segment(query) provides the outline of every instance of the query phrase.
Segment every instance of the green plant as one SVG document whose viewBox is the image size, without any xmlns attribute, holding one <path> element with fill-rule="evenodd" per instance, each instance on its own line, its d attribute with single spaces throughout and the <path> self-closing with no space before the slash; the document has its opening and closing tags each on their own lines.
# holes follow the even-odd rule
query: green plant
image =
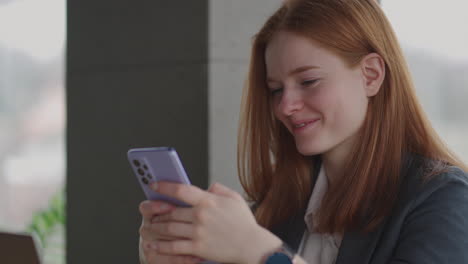
<svg viewBox="0 0 468 264">
<path fill-rule="evenodd" d="M 40 211 L 33 216 L 31 224 L 28 226 L 27 231 L 31 232 L 36 234 L 43 247 L 47 247 L 47 238 L 51 233 L 57 225 L 65 225 L 66 221 L 65 206 L 66 205 L 65 198 L 65 191 L 61 190 L 51 199 L 49 203 L 49 207 L 42 211 Z"/>
</svg>

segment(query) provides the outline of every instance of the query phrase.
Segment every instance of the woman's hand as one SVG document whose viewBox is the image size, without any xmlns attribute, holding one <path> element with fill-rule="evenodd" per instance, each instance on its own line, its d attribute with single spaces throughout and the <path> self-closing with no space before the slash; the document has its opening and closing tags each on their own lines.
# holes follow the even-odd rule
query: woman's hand
<svg viewBox="0 0 468 264">
<path fill-rule="evenodd" d="M 201 259 L 196 257 L 188 256 L 166 255 L 158 253 L 151 245 L 156 245 L 161 241 L 170 241 L 178 238 L 176 237 L 166 236 L 162 236 L 155 232 L 154 225 L 154 221 L 156 217 L 170 213 L 175 207 L 167 203 L 160 201 L 144 201 L 139 205 L 139 210 L 143 217 L 142 224 L 140 228 L 140 241 L 139 245 L 140 257 L 142 259 L 142 263 L 147 264 L 175 264 L 182 263 L 187 264 L 198 263 Z"/>
<path fill-rule="evenodd" d="M 220 184 L 213 184 L 208 191 L 203 191 L 195 186 L 164 182 L 159 182 L 153 189 L 162 194 L 173 197 L 192 205 L 192 208 L 176 208 L 165 214 L 156 217 L 153 226 L 158 237 L 179 238 L 168 241 L 162 241 L 152 244 L 160 254 L 173 255 L 189 255 L 224 263 L 259 263 L 262 256 L 280 246 L 281 240 L 257 224 L 255 219 L 243 198 L 236 192 Z"/>
</svg>

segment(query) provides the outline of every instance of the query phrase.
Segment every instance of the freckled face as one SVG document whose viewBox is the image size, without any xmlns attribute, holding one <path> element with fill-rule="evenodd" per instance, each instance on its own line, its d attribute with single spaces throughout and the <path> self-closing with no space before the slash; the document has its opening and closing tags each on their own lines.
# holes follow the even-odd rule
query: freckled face
<svg viewBox="0 0 468 264">
<path fill-rule="evenodd" d="M 298 151 L 304 155 L 310 155 L 321 154 L 333 151 L 343 152 L 352 143 L 364 121 L 367 109 L 368 101 L 364 87 L 364 81 L 360 67 L 349 68 L 338 55 L 320 46 L 313 40 L 289 32 L 279 31 L 268 44 L 265 54 L 265 60 L 267 71 L 267 85 L 271 94 L 270 98 L 276 118 L 281 121 L 294 137 Z"/>
</svg>

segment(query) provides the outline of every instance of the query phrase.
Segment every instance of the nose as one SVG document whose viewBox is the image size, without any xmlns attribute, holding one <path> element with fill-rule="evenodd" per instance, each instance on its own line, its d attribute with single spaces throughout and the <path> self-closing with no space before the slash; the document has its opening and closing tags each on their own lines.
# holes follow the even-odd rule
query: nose
<svg viewBox="0 0 468 264">
<path fill-rule="evenodd" d="M 302 109 L 304 105 L 304 103 L 300 94 L 298 91 L 284 89 L 283 94 L 281 98 L 281 101 L 279 102 L 278 109 L 281 113 L 282 114 L 286 116 L 290 116 L 296 112 Z"/>
</svg>

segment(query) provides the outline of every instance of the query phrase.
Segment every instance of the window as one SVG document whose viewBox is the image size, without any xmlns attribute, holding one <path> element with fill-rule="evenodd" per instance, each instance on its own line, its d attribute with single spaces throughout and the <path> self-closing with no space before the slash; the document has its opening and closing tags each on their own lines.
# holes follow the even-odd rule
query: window
<svg viewBox="0 0 468 264">
<path fill-rule="evenodd" d="M 434 127 L 452 150 L 460 156 L 464 162 L 468 162 L 468 111 L 466 107 L 468 100 L 468 29 L 468 17 L 465 13 L 468 8 L 468 2 L 460 0 L 448 0 L 444 1 L 436 0 L 416 1 L 394 0 L 384 0 L 381 5 L 392 24 L 402 46 L 410 68 L 419 98 Z"/>
<path fill-rule="evenodd" d="M 52 198 L 60 194 L 64 189 L 65 168 L 64 125 L 65 121 L 64 98 L 64 62 L 65 28 L 65 0 L 0 0 L 0 172 L 0 230 L 25 232 L 31 225 L 35 214 L 50 207 Z M 64 259 L 63 248 L 63 225 L 57 225 L 57 231 L 51 241 L 57 241 L 59 249 L 55 248 L 52 254 L 45 252 L 44 263 L 62 263 Z"/>
</svg>

